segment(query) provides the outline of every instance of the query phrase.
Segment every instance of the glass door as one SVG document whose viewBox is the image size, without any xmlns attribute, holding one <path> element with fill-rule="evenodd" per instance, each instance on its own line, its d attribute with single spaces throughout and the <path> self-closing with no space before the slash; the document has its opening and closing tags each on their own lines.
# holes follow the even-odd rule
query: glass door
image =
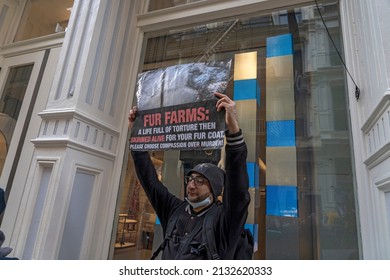
<svg viewBox="0 0 390 280">
<path fill-rule="evenodd" d="M 6 188 L 7 193 L 9 194 L 18 164 L 22 149 L 24 146 L 26 136 L 39 87 L 36 86 L 39 81 L 39 75 L 45 56 L 45 50 L 30 54 L 24 54 L 5 58 L 0 71 L 0 170 L 1 174 L 0 181 L 0 185 Z"/>
</svg>

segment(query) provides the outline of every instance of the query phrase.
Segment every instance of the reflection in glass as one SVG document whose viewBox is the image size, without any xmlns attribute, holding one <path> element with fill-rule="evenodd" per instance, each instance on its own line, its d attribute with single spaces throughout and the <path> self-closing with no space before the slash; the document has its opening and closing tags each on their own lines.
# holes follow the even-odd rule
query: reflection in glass
<svg viewBox="0 0 390 280">
<path fill-rule="evenodd" d="M 154 230 L 156 222 L 156 216 L 151 205 L 136 176 L 131 157 L 129 155 L 128 165 L 125 182 L 120 203 L 119 214 L 116 218 L 118 223 L 115 240 L 114 259 L 150 259 L 152 252 L 152 248 L 154 237 Z M 159 155 L 156 154 L 152 159 L 161 180 L 161 173 L 162 161 Z"/>
<path fill-rule="evenodd" d="M 15 37 L 14 42 L 30 39 L 65 31 L 67 27 L 74 0 L 26 0 L 25 6 L 23 14 Z"/>
<path fill-rule="evenodd" d="M 0 174 L 1 174 L 9 147 L 20 111 L 31 74 L 34 65 L 26 65 L 23 66 L 11 68 L 0 100 Z"/>
<path fill-rule="evenodd" d="M 150 0 L 149 5 L 148 11 L 150 12 L 152 11 L 164 9 L 172 7 L 177 6 L 183 5 L 195 2 L 202 1 L 200 0 Z"/>
</svg>

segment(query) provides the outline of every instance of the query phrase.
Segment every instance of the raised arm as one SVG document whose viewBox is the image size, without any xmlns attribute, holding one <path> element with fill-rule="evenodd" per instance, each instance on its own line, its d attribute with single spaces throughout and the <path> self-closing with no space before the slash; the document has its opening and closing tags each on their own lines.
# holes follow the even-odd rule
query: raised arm
<svg viewBox="0 0 390 280">
<path fill-rule="evenodd" d="M 132 151 L 132 155 L 137 176 L 155 211 L 165 231 L 166 225 L 170 216 L 173 212 L 175 208 L 179 206 L 182 201 L 172 194 L 169 191 L 161 182 L 158 177 L 154 166 L 151 160 L 149 153 L 145 151 Z M 129 129 L 131 129 L 135 120 L 138 111 L 137 107 L 133 107 L 130 111 L 128 117 Z"/>
<path fill-rule="evenodd" d="M 248 208 L 250 201 L 250 196 L 248 191 L 249 187 L 249 180 L 247 170 L 247 147 L 241 130 L 238 123 L 236 108 L 235 102 L 225 95 L 217 93 L 216 95 L 219 99 L 216 105 L 218 111 L 225 110 L 226 114 L 226 120 L 227 130 L 225 134 L 226 138 L 226 150 L 225 169 L 227 178 L 224 191 L 223 196 L 224 228 L 229 234 L 227 242 L 234 242 L 241 232 L 241 230 L 245 224 L 248 213 Z"/>
</svg>

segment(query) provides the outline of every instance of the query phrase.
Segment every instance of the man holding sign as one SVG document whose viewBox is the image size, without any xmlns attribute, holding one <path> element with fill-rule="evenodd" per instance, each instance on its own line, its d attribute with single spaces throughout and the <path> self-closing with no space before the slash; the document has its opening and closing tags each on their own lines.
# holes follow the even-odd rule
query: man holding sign
<svg viewBox="0 0 390 280">
<path fill-rule="evenodd" d="M 249 185 L 246 163 L 247 149 L 237 118 L 235 102 L 225 95 L 220 93 L 214 93 L 218 100 L 216 104 L 216 112 L 224 111 L 227 130 L 225 131 L 226 143 L 225 147 L 226 153 L 226 172 L 215 165 L 208 163 L 198 164 L 186 174 L 186 196 L 184 201 L 170 193 L 167 187 L 159 181 L 153 164 L 147 151 L 132 151 L 133 158 L 137 175 L 161 223 L 164 234 L 164 241 L 152 258 L 156 257 L 162 249 L 162 259 L 185 259 L 190 260 L 213 259 L 234 259 L 243 228 L 247 219 L 250 196 L 248 191 Z M 211 244 L 205 243 L 204 219 L 212 216 L 211 230 L 213 235 Z M 137 108 L 133 107 L 130 111 L 128 121 L 131 129 L 137 117 Z M 222 202 L 217 199 L 222 193 Z"/>
</svg>

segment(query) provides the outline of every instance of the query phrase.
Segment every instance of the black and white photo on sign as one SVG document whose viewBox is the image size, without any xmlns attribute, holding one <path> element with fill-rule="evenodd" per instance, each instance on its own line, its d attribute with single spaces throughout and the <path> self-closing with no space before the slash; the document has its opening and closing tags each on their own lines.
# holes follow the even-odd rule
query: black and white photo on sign
<svg viewBox="0 0 390 280">
<path fill-rule="evenodd" d="M 219 149 L 223 146 L 224 128 L 225 130 L 224 112 L 217 112 L 215 106 L 217 99 L 213 94 L 217 92 L 224 93 L 229 80 L 231 60 L 208 63 L 194 63 L 167 67 L 142 73 L 138 76 L 136 96 L 137 96 L 138 117 L 135 121 L 132 130 L 130 141 L 130 150 L 168 150 L 172 149 L 187 150 Z"/>
<path fill-rule="evenodd" d="M 202 63 L 194 63 L 171 66 L 141 73 L 138 77 L 136 96 L 137 96 L 137 105 L 139 110 L 144 110 L 175 105 L 183 104 L 213 99 L 215 98 L 213 94 L 216 92 L 225 92 L 229 79 L 231 64 L 231 60 L 221 61 Z"/>
</svg>

